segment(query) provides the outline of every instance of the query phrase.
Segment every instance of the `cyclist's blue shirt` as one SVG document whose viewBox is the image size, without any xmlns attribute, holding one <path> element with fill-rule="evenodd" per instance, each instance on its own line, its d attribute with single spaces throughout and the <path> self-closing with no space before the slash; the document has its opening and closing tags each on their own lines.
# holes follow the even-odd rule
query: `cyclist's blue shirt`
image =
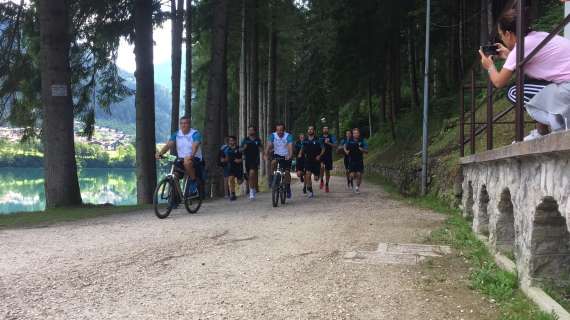
<svg viewBox="0 0 570 320">
<path fill-rule="evenodd" d="M 287 133 L 284 134 L 287 134 L 287 143 L 293 143 L 294 141 L 294 139 L 292 135 Z M 275 143 L 275 135 L 277 135 L 276 133 L 272 133 L 268 138 L 269 141 L 273 143 L 274 141 Z"/>
<path fill-rule="evenodd" d="M 202 142 L 202 136 L 198 130 L 191 128 L 189 132 L 185 134 L 180 130 L 177 132 L 171 134 L 169 141 L 176 143 L 177 153 L 179 158 L 185 158 L 189 156 L 194 156 L 200 159 L 202 158 L 202 151 L 199 145 L 195 155 L 192 154 L 193 144 Z"/>
<path fill-rule="evenodd" d="M 268 138 L 269 143 L 270 142 L 274 144 L 273 145 L 274 154 L 285 157 L 291 156 L 293 155 L 289 155 L 289 151 L 288 146 L 293 144 L 294 138 L 292 135 L 286 132 L 284 133 L 283 137 L 279 137 L 277 133 L 273 132 Z"/>
</svg>

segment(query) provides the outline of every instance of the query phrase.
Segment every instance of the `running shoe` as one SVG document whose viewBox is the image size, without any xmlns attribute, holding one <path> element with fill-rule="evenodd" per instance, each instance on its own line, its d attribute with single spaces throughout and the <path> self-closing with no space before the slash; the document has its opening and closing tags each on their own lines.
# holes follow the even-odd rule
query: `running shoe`
<svg viewBox="0 0 570 320">
<path fill-rule="evenodd" d="M 329 186 L 327 184 L 325 187 L 325 192 L 328 193 L 330 192 Z"/>
<path fill-rule="evenodd" d="M 314 198 L 314 193 L 313 192 L 309 192 L 308 194 L 308 198 Z"/>
<path fill-rule="evenodd" d="M 320 183 L 320 189 L 323 189 L 324 187 L 324 180 L 321 180 Z"/>
</svg>

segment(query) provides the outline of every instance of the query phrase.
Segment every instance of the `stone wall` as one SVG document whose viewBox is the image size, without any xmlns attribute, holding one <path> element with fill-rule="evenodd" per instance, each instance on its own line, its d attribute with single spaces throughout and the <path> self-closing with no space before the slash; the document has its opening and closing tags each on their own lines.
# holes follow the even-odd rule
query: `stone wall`
<svg viewBox="0 0 570 320">
<path fill-rule="evenodd" d="M 462 207 L 464 215 L 473 217 L 473 231 L 488 237 L 494 249 L 515 257 L 520 280 L 525 284 L 530 285 L 548 280 L 560 281 L 570 279 L 570 235 L 569 231 L 570 207 L 570 132 L 566 132 L 547 136 L 533 141 L 520 143 L 468 157 L 462 159 L 463 188 Z"/>
</svg>

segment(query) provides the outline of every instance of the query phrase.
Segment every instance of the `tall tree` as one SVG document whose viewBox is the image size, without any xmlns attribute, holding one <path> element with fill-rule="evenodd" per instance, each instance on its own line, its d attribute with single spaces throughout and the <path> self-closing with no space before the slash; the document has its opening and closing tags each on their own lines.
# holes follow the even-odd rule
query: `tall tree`
<svg viewBox="0 0 570 320">
<path fill-rule="evenodd" d="M 136 69 L 135 73 L 136 83 L 136 95 L 135 99 L 136 109 L 136 160 L 137 166 L 136 170 L 137 178 L 137 200 L 139 204 L 151 204 L 153 200 L 153 194 L 156 183 L 156 164 L 154 156 L 156 151 L 155 130 L 155 105 L 154 82 L 153 49 L 153 0 L 135 0 L 134 7 L 135 35 L 135 50 Z"/>
<path fill-rule="evenodd" d="M 247 68 L 248 72 L 248 90 L 247 99 L 248 103 L 247 112 L 247 126 L 252 125 L 257 127 L 258 123 L 258 85 L 258 48 L 259 46 L 257 34 L 257 0 L 250 0 L 249 13 L 249 35 L 248 39 L 249 43 L 249 54 L 248 61 L 249 67 Z"/>
<path fill-rule="evenodd" d="M 185 63 L 186 67 L 185 74 L 185 115 L 192 116 L 192 72 L 193 68 L 192 61 L 192 30 L 193 32 L 192 23 L 192 0 L 186 0 L 186 36 L 185 40 L 186 42 L 186 59 Z"/>
<path fill-rule="evenodd" d="M 224 111 L 223 109 L 227 104 L 227 91 L 226 80 L 227 82 L 226 60 L 228 5 L 227 0 L 213 0 L 214 15 L 210 66 L 209 71 L 206 104 L 205 131 L 204 149 L 208 172 L 210 173 L 207 189 L 212 196 L 220 196 L 224 194 L 223 179 L 216 167 L 216 161 L 212 160 L 217 158 L 219 146 L 223 143 L 223 137 L 220 129 L 223 125 L 221 117 Z"/>
<path fill-rule="evenodd" d="M 267 97 L 267 108 L 266 112 L 267 122 L 266 127 L 268 134 L 272 132 L 276 121 L 276 93 L 277 71 L 277 43 L 278 39 L 277 34 L 276 25 L 275 7 L 271 7 L 271 19 L 269 31 L 269 42 L 268 65 L 268 76 L 267 80 L 268 84 Z"/>
<path fill-rule="evenodd" d="M 80 205 L 82 201 L 79 187 L 74 147 L 74 132 L 73 105 L 71 89 L 71 78 L 69 57 L 71 40 L 69 34 L 69 18 L 66 0 L 42 0 L 39 2 L 40 26 L 41 92 L 43 108 L 43 140 L 44 144 L 45 192 L 47 208 Z"/>
<path fill-rule="evenodd" d="M 239 76 L 239 109 L 238 113 L 239 121 L 238 135 L 240 140 L 245 136 L 247 123 L 247 105 L 248 99 L 247 95 L 248 91 L 247 82 L 247 28 L 248 0 L 242 0 L 241 17 L 241 46 Z"/>
<path fill-rule="evenodd" d="M 178 4 L 175 0 L 171 0 L 171 47 L 171 69 L 172 97 L 171 124 L 171 132 L 174 132 L 178 130 L 179 117 L 180 111 L 181 76 L 182 52 L 184 17 L 184 0 L 178 0 Z"/>
</svg>

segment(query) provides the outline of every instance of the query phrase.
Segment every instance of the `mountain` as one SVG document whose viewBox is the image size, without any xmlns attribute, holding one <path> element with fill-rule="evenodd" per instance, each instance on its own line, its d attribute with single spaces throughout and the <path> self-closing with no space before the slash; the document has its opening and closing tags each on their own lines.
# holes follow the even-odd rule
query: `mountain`
<svg viewBox="0 0 570 320">
<path fill-rule="evenodd" d="M 127 133 L 134 135 L 136 122 L 135 99 L 135 94 L 126 98 L 121 102 L 111 105 L 108 111 L 98 108 L 96 109 L 95 116 L 97 125 L 121 130 Z M 164 142 L 170 136 L 171 106 L 171 90 L 155 82 L 155 114 L 156 122 L 155 129 L 157 142 Z M 136 82 L 133 75 L 121 69 L 119 74 L 125 79 L 125 83 L 129 88 L 134 90 L 136 87 Z"/>
</svg>

